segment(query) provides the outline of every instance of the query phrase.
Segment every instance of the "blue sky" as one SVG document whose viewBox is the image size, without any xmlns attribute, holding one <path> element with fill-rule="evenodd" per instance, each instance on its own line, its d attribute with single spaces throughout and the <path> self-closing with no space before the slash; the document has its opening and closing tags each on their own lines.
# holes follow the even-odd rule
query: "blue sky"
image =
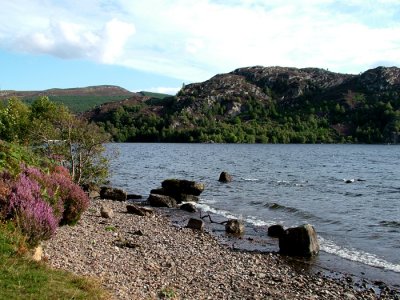
<svg viewBox="0 0 400 300">
<path fill-rule="evenodd" d="M 318 67 L 345 73 L 358 73 L 377 66 L 400 66 L 400 0 L 351 0 L 343 1 L 321 0 L 230 0 L 35 0 L 0 0 L 2 15 L 0 19 L 0 90 L 39 90 L 57 87 L 63 88 L 105 84 L 118 85 L 132 91 L 147 90 L 174 93 L 185 83 L 204 81 L 218 73 L 229 72 L 240 67 L 258 65 L 269 66 Z"/>
</svg>

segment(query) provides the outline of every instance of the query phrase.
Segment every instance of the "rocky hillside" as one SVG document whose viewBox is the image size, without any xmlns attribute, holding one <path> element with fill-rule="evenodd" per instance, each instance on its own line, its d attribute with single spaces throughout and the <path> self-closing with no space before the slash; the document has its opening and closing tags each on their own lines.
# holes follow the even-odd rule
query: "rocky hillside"
<svg viewBox="0 0 400 300">
<path fill-rule="evenodd" d="M 257 67 L 239 68 L 227 74 L 219 74 L 204 82 L 187 85 L 174 97 L 154 102 L 143 99 L 122 103 L 97 117 L 95 112 L 91 117 L 111 132 L 116 140 L 123 141 L 245 142 L 304 143 L 356 142 L 371 143 L 397 142 L 400 131 L 400 68 L 377 67 L 358 75 L 341 74 L 315 68 Z"/>
</svg>

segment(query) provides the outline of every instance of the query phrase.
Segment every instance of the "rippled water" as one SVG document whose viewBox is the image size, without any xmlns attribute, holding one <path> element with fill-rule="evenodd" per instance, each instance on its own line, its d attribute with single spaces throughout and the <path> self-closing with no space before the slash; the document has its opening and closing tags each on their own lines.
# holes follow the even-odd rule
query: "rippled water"
<svg viewBox="0 0 400 300">
<path fill-rule="evenodd" d="M 206 190 L 201 196 L 201 207 L 222 215 L 240 217 L 255 225 L 270 225 L 278 223 L 287 227 L 307 223 L 314 225 L 320 238 L 322 250 L 348 260 L 395 272 L 400 274 L 400 147 L 385 145 L 259 145 L 215 144 L 109 144 L 108 149 L 118 149 L 120 155 L 114 161 L 112 166 L 113 170 L 112 183 L 125 189 L 130 192 L 147 195 L 151 189 L 158 187 L 161 181 L 167 178 L 181 178 L 205 182 Z M 227 171 L 235 178 L 232 183 L 222 184 L 217 181 L 221 171 Z"/>
</svg>

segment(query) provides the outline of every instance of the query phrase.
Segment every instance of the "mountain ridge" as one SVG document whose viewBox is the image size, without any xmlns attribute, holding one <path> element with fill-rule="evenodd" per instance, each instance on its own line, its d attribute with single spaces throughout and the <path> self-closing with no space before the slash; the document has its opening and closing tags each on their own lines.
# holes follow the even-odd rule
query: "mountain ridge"
<svg viewBox="0 0 400 300">
<path fill-rule="evenodd" d="M 111 133 L 116 141 L 190 142 L 275 143 L 312 143 L 353 142 L 372 143 L 398 142 L 400 130 L 400 69 L 396 67 L 379 67 L 368 70 L 358 75 L 337 73 L 317 68 L 270 67 L 255 66 L 236 69 L 228 73 L 218 74 L 203 82 L 185 85 L 175 96 L 156 101 L 143 98 L 125 102 L 118 106 L 107 104 L 101 105 L 101 115 L 93 111 L 87 115 L 89 119 L 95 121 Z"/>
</svg>

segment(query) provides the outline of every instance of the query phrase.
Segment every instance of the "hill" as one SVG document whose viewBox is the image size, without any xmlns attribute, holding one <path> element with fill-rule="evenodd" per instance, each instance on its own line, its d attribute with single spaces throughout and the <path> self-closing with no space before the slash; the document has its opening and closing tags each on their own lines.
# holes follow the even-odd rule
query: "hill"
<svg viewBox="0 0 400 300">
<path fill-rule="evenodd" d="M 0 100 L 5 101 L 12 97 L 16 97 L 27 103 L 30 103 L 41 96 L 48 96 L 50 100 L 63 104 L 70 108 L 70 110 L 76 113 L 80 113 L 92 109 L 97 106 L 105 103 L 124 100 L 136 94 L 118 86 L 106 85 L 102 85 L 98 86 L 93 86 L 78 88 L 58 89 L 58 88 L 41 91 L 0 91 Z M 152 98 L 159 99 L 169 96 L 164 94 L 154 93 L 142 91 L 143 92 L 136 93 L 143 96 L 148 96 Z"/>
<path fill-rule="evenodd" d="M 378 67 L 357 75 L 335 73 L 324 69 L 312 68 L 260 67 L 260 66 L 238 69 L 226 74 L 219 74 L 204 82 L 191 84 L 183 87 L 176 97 L 168 97 L 154 101 L 143 96 L 136 96 L 118 105 L 103 106 L 101 114 L 93 110 L 88 118 L 97 122 L 113 134 L 114 139 L 118 141 L 205 142 L 264 143 L 331 143 L 335 142 L 390 143 L 398 141 L 400 130 L 400 69 L 395 67 Z"/>
</svg>

